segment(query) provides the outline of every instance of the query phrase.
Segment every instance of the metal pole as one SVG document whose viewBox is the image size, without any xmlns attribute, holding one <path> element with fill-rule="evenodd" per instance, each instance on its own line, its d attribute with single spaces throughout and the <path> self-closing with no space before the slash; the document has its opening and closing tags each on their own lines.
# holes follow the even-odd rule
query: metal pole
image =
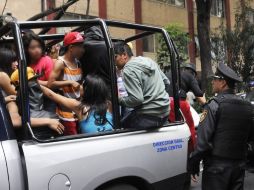
<svg viewBox="0 0 254 190">
<path fill-rule="evenodd" d="M 22 123 L 22 131 L 24 139 L 25 140 L 30 139 L 28 128 L 26 127 L 27 123 L 30 123 L 30 119 L 29 100 L 28 92 L 27 73 L 27 64 L 23 45 L 22 40 L 21 32 L 18 24 L 14 22 L 10 24 L 12 24 L 12 29 L 16 46 L 19 63 L 18 67 L 19 71 L 19 87 L 20 85 L 19 94 L 20 98 L 19 107 L 21 113 Z"/>
<path fill-rule="evenodd" d="M 118 97 L 117 81 L 116 72 L 115 61 L 113 45 L 108 33 L 108 29 L 106 24 L 101 18 L 100 23 L 100 24 L 105 41 L 107 47 L 110 64 L 109 63 L 110 68 L 111 80 L 111 90 L 113 94 L 112 97 L 113 115 L 113 121 L 115 128 L 120 128 L 120 117 Z"/>
<path fill-rule="evenodd" d="M 165 29 L 162 29 L 162 33 L 169 51 L 170 55 L 171 67 L 172 80 L 173 86 L 172 84 L 173 90 L 174 104 L 175 116 L 175 120 L 178 121 L 181 119 L 180 107 L 179 100 L 179 84 L 178 69 L 178 65 L 176 59 L 177 52 L 173 45 L 170 37 L 169 36 L 169 35 Z"/>
</svg>

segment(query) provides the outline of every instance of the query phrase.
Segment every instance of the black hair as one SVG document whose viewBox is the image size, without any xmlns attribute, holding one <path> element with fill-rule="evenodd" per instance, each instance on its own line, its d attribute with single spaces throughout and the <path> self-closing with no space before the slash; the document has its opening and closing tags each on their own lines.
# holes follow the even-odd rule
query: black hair
<svg viewBox="0 0 254 190">
<path fill-rule="evenodd" d="M 125 53 L 130 57 L 134 56 L 133 55 L 133 53 L 129 45 L 123 41 L 117 41 L 119 42 L 115 42 L 114 45 L 114 53 L 118 55 L 121 55 Z"/>
<path fill-rule="evenodd" d="M 5 48 L 0 48 L 0 69 L 1 71 L 6 73 L 10 76 L 12 73 L 13 72 L 12 67 L 12 63 L 18 60 L 17 59 L 15 52 L 13 50 Z"/>
<path fill-rule="evenodd" d="M 26 33 L 23 37 L 23 41 L 25 52 L 26 57 L 27 61 L 28 65 L 29 64 L 31 60 L 30 58 L 29 51 L 28 53 L 29 46 L 32 40 L 34 40 L 38 42 L 39 42 L 40 45 L 42 50 L 42 55 L 45 55 L 46 47 L 44 42 L 37 34 L 33 33 Z"/>
<path fill-rule="evenodd" d="M 98 125 L 102 125 L 107 122 L 106 115 L 108 107 L 109 93 L 107 86 L 103 79 L 97 75 L 87 75 L 84 81 L 83 85 L 84 93 L 82 99 L 82 105 L 88 105 L 90 108 L 89 114 L 92 111 L 94 111 L 95 122 L 97 123 L 94 123 Z"/>
</svg>

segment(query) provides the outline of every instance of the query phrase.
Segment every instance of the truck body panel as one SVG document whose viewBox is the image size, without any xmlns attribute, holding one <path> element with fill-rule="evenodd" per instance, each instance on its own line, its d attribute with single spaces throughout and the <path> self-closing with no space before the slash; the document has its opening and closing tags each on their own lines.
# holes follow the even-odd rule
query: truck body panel
<svg viewBox="0 0 254 190">
<path fill-rule="evenodd" d="M 10 186 L 10 190 L 17 190 L 17 189 L 21 190 L 25 189 L 24 186 L 24 181 L 23 170 L 21 162 L 21 157 L 17 142 L 16 140 L 8 140 L 2 142 L 2 145 L 6 159 L 6 163 L 8 170 L 9 180 Z"/>
<path fill-rule="evenodd" d="M 0 177 L 1 175 L 0 179 L 1 189 L 8 190 L 9 190 L 9 185 L 8 174 L 6 162 L 5 156 L 2 145 L 2 142 L 0 142 L 0 173 L 1 173 Z"/>
<path fill-rule="evenodd" d="M 133 132 L 80 139 L 50 143 L 40 144 L 29 142 L 22 145 L 26 162 L 29 187 L 30 190 L 44 190 L 48 188 L 48 185 L 56 187 L 54 180 L 49 180 L 56 175 L 64 175 L 69 179 L 62 183 L 71 184 L 71 189 L 80 189 L 91 190 L 106 182 L 120 177 L 133 176 L 141 177 L 149 183 L 152 184 L 165 179 L 173 177 L 186 172 L 188 141 L 190 134 L 188 127 L 185 123 L 184 125 L 172 126 L 149 131 L 143 131 Z M 64 186 L 64 184 L 59 184 L 59 188 Z"/>
</svg>

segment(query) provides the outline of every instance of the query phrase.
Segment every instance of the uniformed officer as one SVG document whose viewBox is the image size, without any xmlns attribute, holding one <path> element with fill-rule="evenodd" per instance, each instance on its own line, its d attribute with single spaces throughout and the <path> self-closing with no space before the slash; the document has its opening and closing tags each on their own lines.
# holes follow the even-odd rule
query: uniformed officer
<svg viewBox="0 0 254 190">
<path fill-rule="evenodd" d="M 188 167 L 189 172 L 192 174 L 192 179 L 196 181 L 196 177 L 199 173 L 200 160 L 203 160 L 203 165 L 204 167 L 202 179 L 202 190 L 239 190 L 243 189 L 245 169 L 244 171 L 247 148 L 247 142 L 252 140 L 254 138 L 253 121 L 253 112 L 251 104 L 248 102 L 243 100 L 234 94 L 235 83 L 242 81 L 232 69 L 221 63 L 218 67 L 215 76 L 213 76 L 212 85 L 213 92 L 219 94 L 211 100 L 205 105 L 198 129 L 198 133 L 197 146 L 192 154 L 191 154 Z"/>
</svg>

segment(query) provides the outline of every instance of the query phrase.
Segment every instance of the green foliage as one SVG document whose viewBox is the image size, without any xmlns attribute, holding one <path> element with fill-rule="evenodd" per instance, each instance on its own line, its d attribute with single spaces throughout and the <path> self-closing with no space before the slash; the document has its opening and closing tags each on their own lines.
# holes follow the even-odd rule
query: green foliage
<svg viewBox="0 0 254 190">
<path fill-rule="evenodd" d="M 189 38 L 186 32 L 184 32 L 183 26 L 179 24 L 175 23 L 174 24 L 170 24 L 164 27 L 170 36 L 173 40 L 177 48 L 179 54 L 182 60 L 187 60 L 188 58 L 188 54 L 187 47 L 189 40 Z M 167 67 L 165 66 L 170 66 L 170 60 L 169 51 L 166 45 L 164 38 L 160 35 L 158 38 L 159 47 L 157 51 L 157 61 L 159 65 L 163 68 Z"/>
<path fill-rule="evenodd" d="M 253 74 L 254 62 L 254 25 L 250 21 L 250 16 L 254 14 L 254 10 L 250 6 L 249 1 L 246 1 L 244 6 L 242 8 L 240 5 L 236 12 L 235 17 L 235 27 L 231 30 L 227 30 L 224 23 L 222 21 L 221 25 L 213 35 L 213 40 L 214 44 L 212 46 L 212 50 L 215 54 L 214 58 L 214 62 L 217 63 L 223 61 L 240 75 L 246 83 Z"/>
</svg>

